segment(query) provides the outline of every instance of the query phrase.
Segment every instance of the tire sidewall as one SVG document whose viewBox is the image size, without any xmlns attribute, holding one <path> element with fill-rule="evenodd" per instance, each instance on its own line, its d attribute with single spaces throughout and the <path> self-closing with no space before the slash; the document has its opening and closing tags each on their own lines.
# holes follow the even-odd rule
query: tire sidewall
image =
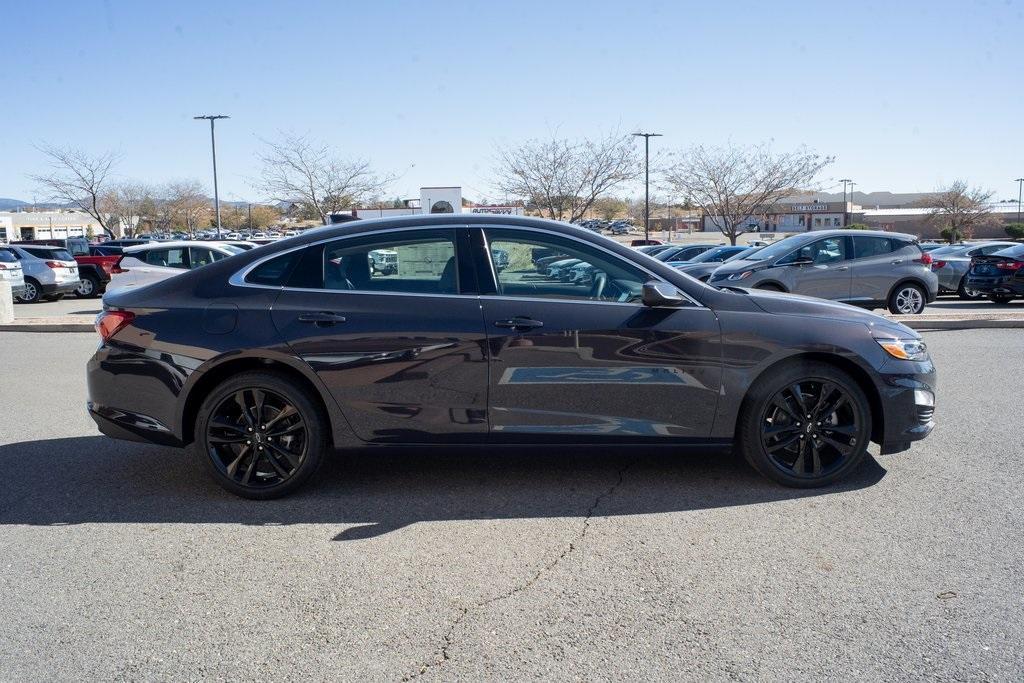
<svg viewBox="0 0 1024 683">
<path fill-rule="evenodd" d="M 40 299 L 40 284 L 33 278 L 25 278 L 25 286 L 32 286 L 34 294 L 33 298 L 16 297 L 19 302 L 24 303 L 37 303 Z"/>
<path fill-rule="evenodd" d="M 800 488 L 815 488 L 830 485 L 844 478 L 859 466 L 866 456 L 872 430 L 870 405 L 864 392 L 853 378 L 841 370 L 825 363 L 811 361 L 807 362 L 794 362 L 768 372 L 756 381 L 749 391 L 742 408 L 737 432 L 741 451 L 748 463 L 764 476 L 786 486 Z M 855 404 L 860 420 L 859 446 L 840 468 L 819 479 L 809 479 L 792 476 L 774 464 L 762 444 L 760 421 L 768 403 L 780 389 L 794 382 L 818 380 L 822 379 L 839 384 L 847 393 Z"/>
<path fill-rule="evenodd" d="M 920 286 L 912 282 L 906 282 L 894 288 L 889 298 L 889 309 L 890 313 L 900 315 L 915 315 L 923 313 L 927 304 L 927 299 L 924 289 Z M 897 298 L 900 292 L 909 289 L 915 289 L 921 297 L 921 305 L 920 309 L 909 313 L 904 313 L 899 310 L 897 306 Z"/>
<path fill-rule="evenodd" d="M 91 287 L 89 293 L 81 293 L 77 287 L 75 293 L 76 298 L 92 298 L 96 297 L 99 289 L 99 281 L 93 276 L 86 276 L 81 278 L 81 283 L 90 283 Z"/>
<path fill-rule="evenodd" d="M 264 500 L 284 496 L 302 486 L 321 466 L 327 450 L 327 419 L 318 403 L 305 389 L 298 386 L 290 379 L 276 373 L 259 371 L 253 371 L 240 374 L 218 385 L 204 400 L 197 414 L 192 448 L 207 471 L 221 487 L 239 496 L 251 499 Z M 307 435 L 307 450 L 305 458 L 299 468 L 289 479 L 274 486 L 256 489 L 243 486 L 223 474 L 214 462 L 206 438 L 208 424 L 214 410 L 226 398 L 237 391 L 252 388 L 259 388 L 278 394 L 292 403 L 298 410 L 306 425 Z"/>
</svg>

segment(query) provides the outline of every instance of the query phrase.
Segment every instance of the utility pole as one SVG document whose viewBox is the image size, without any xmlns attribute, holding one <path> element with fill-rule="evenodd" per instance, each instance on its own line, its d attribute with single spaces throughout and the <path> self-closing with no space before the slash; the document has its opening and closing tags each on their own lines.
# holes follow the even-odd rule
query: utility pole
<svg viewBox="0 0 1024 683">
<path fill-rule="evenodd" d="M 248 228 L 250 232 L 253 230 L 252 216 L 251 211 L 251 203 L 247 203 L 248 221 Z"/>
<path fill-rule="evenodd" d="M 217 238 L 221 239 L 221 217 L 217 177 L 216 151 L 215 136 L 215 121 L 219 119 L 226 119 L 231 117 L 224 115 L 202 115 L 193 117 L 197 120 L 209 120 L 211 133 L 211 142 L 213 166 L 213 177 L 214 183 Z"/>
<path fill-rule="evenodd" d="M 1024 199 L 1024 194 L 1022 194 L 1022 190 L 1024 190 L 1024 177 L 1016 179 L 1015 180 L 1018 184 L 1018 204 L 1017 219 L 1017 223 L 1021 223 L 1021 217 L 1022 213 L 1021 209 L 1022 205 L 1022 199 Z"/>
<path fill-rule="evenodd" d="M 644 224 L 645 241 L 649 241 L 649 222 L 650 218 L 649 205 L 649 141 L 651 137 L 659 137 L 663 135 L 659 133 L 650 133 L 638 132 L 631 134 L 636 137 L 643 137 L 645 140 L 645 201 Z"/>
</svg>

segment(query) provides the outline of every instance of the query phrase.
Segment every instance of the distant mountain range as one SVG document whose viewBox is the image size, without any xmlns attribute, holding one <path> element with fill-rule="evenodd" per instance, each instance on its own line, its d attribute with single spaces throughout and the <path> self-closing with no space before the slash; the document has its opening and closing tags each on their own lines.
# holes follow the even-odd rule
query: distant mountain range
<svg viewBox="0 0 1024 683">
<path fill-rule="evenodd" d="M 28 203 L 17 199 L 0 197 L 0 210 L 7 211 L 31 205 Z"/>
</svg>

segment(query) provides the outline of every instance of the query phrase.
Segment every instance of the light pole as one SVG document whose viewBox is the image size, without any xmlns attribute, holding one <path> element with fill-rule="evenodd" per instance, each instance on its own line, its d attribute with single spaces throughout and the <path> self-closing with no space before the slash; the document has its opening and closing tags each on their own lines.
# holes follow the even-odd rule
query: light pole
<svg viewBox="0 0 1024 683">
<path fill-rule="evenodd" d="M 844 215 L 844 227 L 845 227 L 847 212 L 847 184 L 852 182 L 851 179 L 845 178 L 840 180 L 843 184 L 843 193 Z"/>
<path fill-rule="evenodd" d="M 1022 190 L 1024 190 L 1024 177 L 1016 179 L 1015 180 L 1018 184 L 1018 204 L 1017 219 L 1017 223 L 1021 223 L 1021 215 L 1022 199 L 1024 199 L 1024 194 L 1022 194 Z"/>
<path fill-rule="evenodd" d="M 645 202 L 644 223 L 645 241 L 649 241 L 649 148 L 649 141 L 651 137 L 659 137 L 663 134 L 655 133 L 650 133 L 638 132 L 631 135 L 645 138 Z"/>
<path fill-rule="evenodd" d="M 193 117 L 197 120 L 209 120 L 210 124 L 213 167 L 213 172 L 215 199 L 215 206 L 217 233 L 217 238 L 220 239 L 221 235 L 221 217 L 217 177 L 216 153 L 215 134 L 215 121 L 219 119 L 226 119 L 231 117 L 224 115 L 202 115 Z"/>
</svg>

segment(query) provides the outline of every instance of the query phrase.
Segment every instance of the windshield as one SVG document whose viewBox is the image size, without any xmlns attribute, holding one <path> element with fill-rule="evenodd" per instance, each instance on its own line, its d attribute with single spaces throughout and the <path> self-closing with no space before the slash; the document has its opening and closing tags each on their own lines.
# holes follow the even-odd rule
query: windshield
<svg viewBox="0 0 1024 683">
<path fill-rule="evenodd" d="M 236 254 L 241 253 L 246 250 L 236 245 L 221 245 L 221 248 L 229 252 L 233 255 Z"/>
<path fill-rule="evenodd" d="M 796 248 L 796 247 L 805 240 L 803 235 L 794 235 L 759 249 L 756 253 L 744 257 L 745 260 L 749 260 L 760 261 L 772 259 L 783 255 Z"/>
<path fill-rule="evenodd" d="M 716 247 L 708 250 L 690 260 L 691 263 L 696 263 L 723 260 L 724 257 L 732 253 L 736 253 L 736 247 L 728 246 L 724 246 L 720 247 Z"/>
<path fill-rule="evenodd" d="M 757 247 L 751 247 L 731 256 L 724 261 L 726 262 L 735 261 L 739 260 L 748 259 L 750 256 L 764 248 L 762 245 Z"/>
<path fill-rule="evenodd" d="M 948 245 L 942 247 L 936 248 L 930 251 L 932 256 L 950 255 L 952 254 L 961 252 L 968 248 L 964 245 Z"/>
</svg>

